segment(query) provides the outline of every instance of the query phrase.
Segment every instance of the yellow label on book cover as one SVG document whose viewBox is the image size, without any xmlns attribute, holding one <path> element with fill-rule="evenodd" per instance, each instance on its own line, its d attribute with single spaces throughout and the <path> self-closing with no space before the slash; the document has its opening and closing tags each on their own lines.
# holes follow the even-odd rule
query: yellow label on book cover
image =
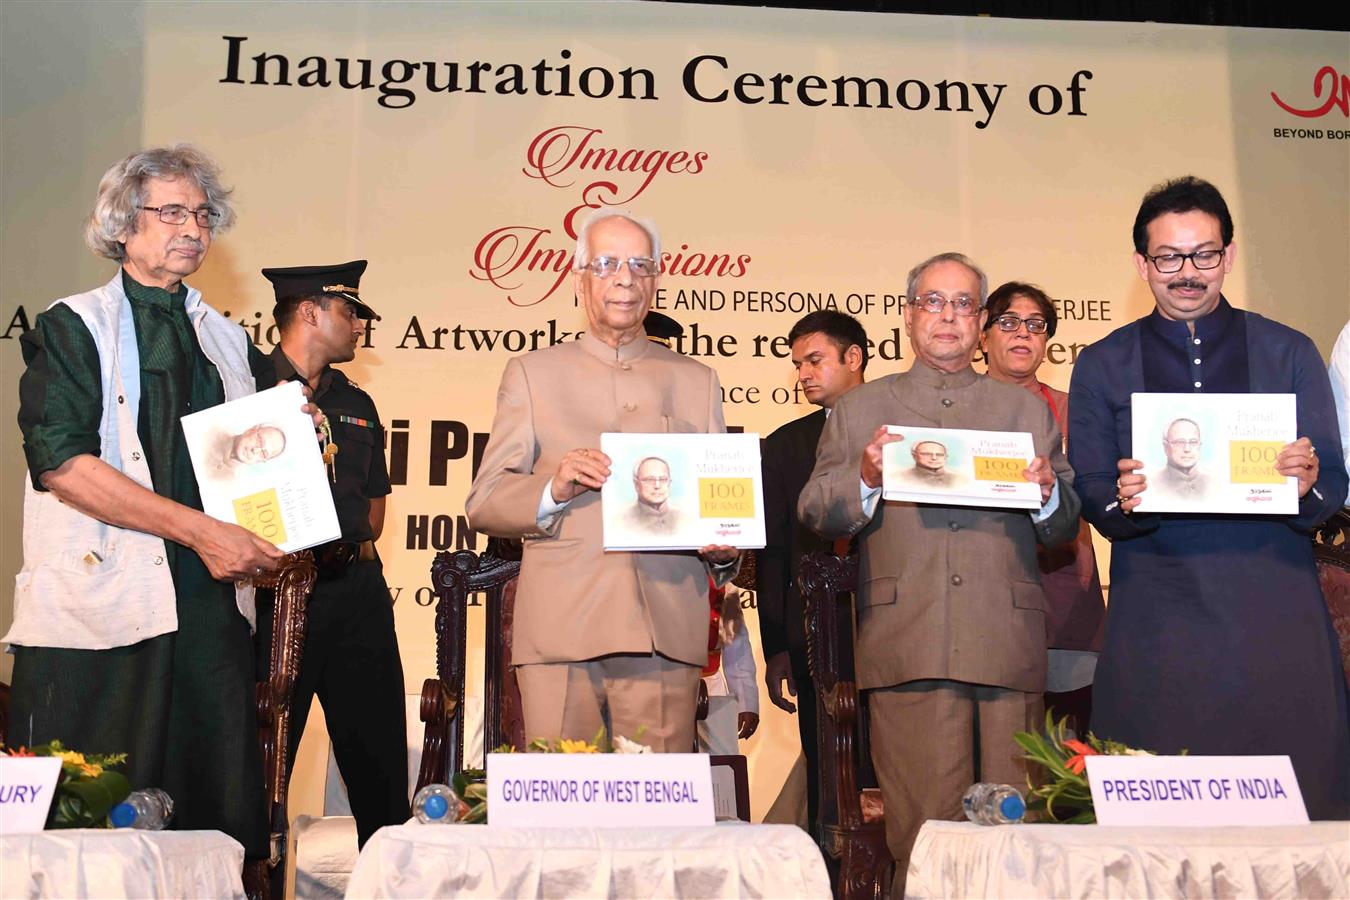
<svg viewBox="0 0 1350 900">
<path fill-rule="evenodd" d="M 755 514 L 753 478 L 699 478 L 699 513 L 701 518 L 753 518 Z"/>
<path fill-rule="evenodd" d="M 973 456 L 974 478 L 979 481 L 1024 481 L 1023 473 L 1029 463 L 1020 459 L 1004 457 Z"/>
<path fill-rule="evenodd" d="M 1258 484 L 1282 484 L 1286 478 L 1275 470 L 1275 462 L 1283 445 L 1280 441 L 1231 441 L 1229 445 L 1230 467 L 1230 479 L 1231 483 Z"/>
<path fill-rule="evenodd" d="M 236 523 L 244 528 L 276 545 L 284 544 L 287 539 L 284 521 L 275 489 L 270 488 L 265 490 L 233 501 Z"/>
</svg>

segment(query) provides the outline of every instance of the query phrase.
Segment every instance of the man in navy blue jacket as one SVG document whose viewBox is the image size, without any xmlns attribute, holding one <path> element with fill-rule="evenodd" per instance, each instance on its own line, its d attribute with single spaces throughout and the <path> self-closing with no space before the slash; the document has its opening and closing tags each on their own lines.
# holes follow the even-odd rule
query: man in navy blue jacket
<svg viewBox="0 0 1350 900">
<path fill-rule="evenodd" d="M 1135 266 L 1155 296 L 1156 310 L 1090 346 L 1077 359 L 1070 394 L 1069 456 L 1086 519 L 1113 542 L 1107 626 L 1094 689 L 1093 727 L 1098 735 L 1162 753 L 1290 755 L 1311 818 L 1350 818 L 1350 724 L 1347 717 L 1347 688 L 1327 608 L 1318 583 L 1309 533 L 1342 505 L 1348 488 L 1329 383 L 1316 347 L 1305 335 L 1258 315 L 1233 308 L 1220 290 L 1236 259 L 1231 214 L 1216 187 L 1188 176 L 1155 188 L 1144 199 L 1134 224 Z M 1298 515 L 1134 514 L 1149 481 L 1131 451 L 1131 392 L 1295 393 L 1299 438 L 1280 450 L 1276 470 L 1298 479 Z"/>
</svg>

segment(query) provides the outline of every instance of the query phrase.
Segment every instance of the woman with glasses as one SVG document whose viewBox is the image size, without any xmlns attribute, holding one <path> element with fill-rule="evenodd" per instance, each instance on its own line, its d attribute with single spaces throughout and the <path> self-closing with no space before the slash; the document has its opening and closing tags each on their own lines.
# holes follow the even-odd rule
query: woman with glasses
<svg viewBox="0 0 1350 900">
<path fill-rule="evenodd" d="M 1071 727 L 1081 736 L 1088 729 L 1091 705 L 1091 689 L 1097 657 L 1101 647 L 1104 605 L 1089 525 L 1082 521 L 1076 541 L 1053 548 L 1038 547 L 1040 571 L 1047 600 L 1047 642 L 1049 650 L 1045 703 L 1058 717 L 1069 716 Z M 1008 281 L 990 294 L 986 308 L 988 315 L 981 340 L 990 378 L 1022 386 L 1045 401 L 1067 440 L 1067 394 L 1039 382 L 1037 372 L 1044 359 L 1048 340 L 1055 332 L 1058 317 L 1052 301 L 1041 289 L 1029 284 Z"/>
</svg>

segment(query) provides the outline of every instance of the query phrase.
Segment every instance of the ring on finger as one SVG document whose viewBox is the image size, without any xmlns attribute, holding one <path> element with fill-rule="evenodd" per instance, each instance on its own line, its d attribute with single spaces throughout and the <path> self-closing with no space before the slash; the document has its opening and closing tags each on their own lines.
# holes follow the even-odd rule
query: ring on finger
<svg viewBox="0 0 1350 900">
<path fill-rule="evenodd" d="M 571 484 L 575 486 L 580 486 L 580 482 L 578 478 L 574 477 L 570 479 Z"/>
</svg>

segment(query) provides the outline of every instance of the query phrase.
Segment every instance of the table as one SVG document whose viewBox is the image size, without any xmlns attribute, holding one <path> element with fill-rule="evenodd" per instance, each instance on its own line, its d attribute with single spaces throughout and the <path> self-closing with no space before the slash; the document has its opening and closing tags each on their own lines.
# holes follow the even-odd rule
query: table
<svg viewBox="0 0 1350 900">
<path fill-rule="evenodd" d="M 906 897 L 1077 897 L 1090 898 L 1113 897 L 1166 898 L 1233 897 L 1350 898 L 1350 822 L 1319 822 L 1301 826 L 1204 828 L 1065 825 L 981 826 L 965 822 L 928 821 L 921 828 L 912 853 L 906 884 Z"/>
<path fill-rule="evenodd" d="M 729 898 L 749 897 L 830 898 L 830 886 L 823 858 L 809 835 L 794 826 L 728 823 L 710 827 L 627 829 L 510 828 L 473 825 L 423 825 L 413 822 L 378 830 L 362 851 L 348 885 L 347 898 L 420 898 L 438 896 L 507 898 L 634 897 Z"/>
<path fill-rule="evenodd" d="M 131 829 L 64 829 L 0 837 L 0 898 L 124 898 L 162 897 L 243 898 L 242 871 L 244 850 L 236 840 L 218 831 L 143 831 Z"/>
</svg>

